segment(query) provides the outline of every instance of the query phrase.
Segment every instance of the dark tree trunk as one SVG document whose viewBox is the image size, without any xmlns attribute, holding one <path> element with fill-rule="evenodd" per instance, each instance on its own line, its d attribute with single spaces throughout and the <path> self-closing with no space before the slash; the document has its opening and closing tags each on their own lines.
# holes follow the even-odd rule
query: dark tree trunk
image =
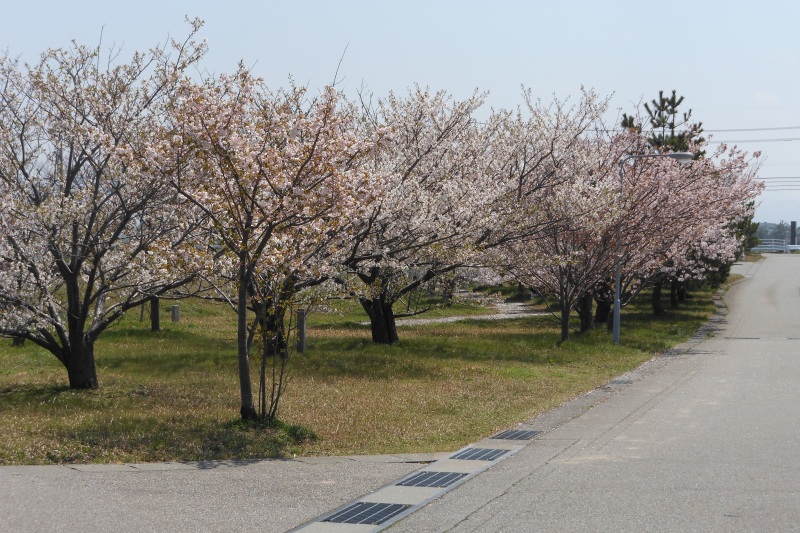
<svg viewBox="0 0 800 533">
<path fill-rule="evenodd" d="M 652 309 L 655 316 L 661 316 L 666 312 L 661 302 L 662 288 L 663 283 L 660 281 L 653 283 L 653 287 L 651 301 Z"/>
<path fill-rule="evenodd" d="M 568 305 L 561 305 L 561 318 L 560 322 L 561 328 L 561 334 L 560 339 L 562 342 L 569 339 L 569 323 L 570 319 L 571 309 Z"/>
<path fill-rule="evenodd" d="M 23 346 L 25 342 L 25 338 L 20 336 L 14 336 L 12 340 L 12 346 L 19 347 Z"/>
<path fill-rule="evenodd" d="M 151 332 L 160 332 L 160 299 L 157 297 L 152 297 L 150 300 L 150 304 L 151 310 L 150 314 L 151 322 Z"/>
<path fill-rule="evenodd" d="M 580 332 L 584 333 L 594 328 L 593 305 L 594 300 L 591 293 L 587 292 L 580 298 L 579 303 L 578 311 L 580 319 Z"/>
<path fill-rule="evenodd" d="M 685 283 L 681 283 L 678 288 L 677 294 L 678 300 L 681 304 L 682 303 L 686 302 L 689 298 L 689 294 Z"/>
<path fill-rule="evenodd" d="M 392 304 L 393 303 L 386 300 L 382 297 L 371 299 L 361 298 L 360 302 L 370 319 L 372 337 L 372 341 L 376 343 L 390 345 L 399 341 Z"/>
<path fill-rule="evenodd" d="M 595 315 L 594 322 L 598 324 L 607 324 L 610 316 L 611 316 L 612 307 L 611 302 L 604 300 L 597 300 L 596 302 Z"/>
<path fill-rule="evenodd" d="M 94 354 L 94 343 L 82 338 L 71 343 L 71 350 L 68 357 L 66 366 L 69 380 L 69 385 L 71 389 L 98 389 L 98 382 Z"/>
<path fill-rule="evenodd" d="M 679 307 L 679 299 L 678 295 L 680 282 L 676 279 L 672 279 L 670 287 L 670 304 L 671 308 L 675 309 Z"/>
<path fill-rule="evenodd" d="M 609 332 L 613 330 L 612 316 L 613 300 L 614 296 L 612 284 L 607 281 L 600 281 L 595 287 L 592 293 L 596 303 L 596 307 L 594 321 L 597 324 L 605 324 Z"/>
</svg>

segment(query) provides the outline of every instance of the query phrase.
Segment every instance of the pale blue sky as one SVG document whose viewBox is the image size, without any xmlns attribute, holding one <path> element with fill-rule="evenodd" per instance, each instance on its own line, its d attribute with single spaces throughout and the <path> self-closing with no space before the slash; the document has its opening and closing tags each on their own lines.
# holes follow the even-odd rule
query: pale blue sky
<svg viewBox="0 0 800 533">
<path fill-rule="evenodd" d="M 707 130 L 798 127 L 794 129 L 713 133 L 715 140 L 796 139 L 791 141 L 738 143 L 749 151 L 760 150 L 768 157 L 760 176 L 768 177 L 800 177 L 800 2 L 782 0 L 669 2 L 666 7 L 639 0 L 586 1 L 440 0 L 391 2 L 358 0 L 208 1 L 21 1 L 3 0 L 0 21 L 0 48 L 31 62 L 47 47 L 66 46 L 72 38 L 86 44 L 97 44 L 102 28 L 104 45 L 124 45 L 124 55 L 188 33 L 184 15 L 200 17 L 207 22 L 200 35 L 208 40 L 210 51 L 203 65 L 213 72 L 232 71 L 240 59 L 275 86 L 284 84 L 289 73 L 299 82 L 319 87 L 331 81 L 344 52 L 340 74 L 345 89 L 352 93 L 363 84 L 379 96 L 391 90 L 402 91 L 415 83 L 448 90 L 460 98 L 479 88 L 490 92 L 489 105 L 512 108 L 519 104 L 522 83 L 542 98 L 576 96 L 582 84 L 604 95 L 614 93 L 610 119 L 641 101 L 653 99 L 659 91 L 676 89 Z M 763 194 L 756 221 L 800 220 L 800 192 L 775 191 Z"/>
</svg>

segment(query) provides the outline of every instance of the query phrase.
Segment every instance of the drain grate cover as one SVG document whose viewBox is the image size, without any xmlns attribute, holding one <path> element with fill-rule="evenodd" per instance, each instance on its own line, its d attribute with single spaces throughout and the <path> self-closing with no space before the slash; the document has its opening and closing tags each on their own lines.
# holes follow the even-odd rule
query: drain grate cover
<svg viewBox="0 0 800 533">
<path fill-rule="evenodd" d="M 540 433 L 540 431 L 530 430 L 506 430 L 492 437 L 492 439 L 515 440 L 528 440 L 532 438 Z"/>
<path fill-rule="evenodd" d="M 433 472 L 427 471 L 425 472 L 420 472 L 402 481 L 397 483 L 397 485 L 415 487 L 448 487 L 468 474 L 463 473 L 441 472 Z"/>
<path fill-rule="evenodd" d="M 450 459 L 475 460 L 492 461 L 500 457 L 508 452 L 508 450 L 498 449 L 469 448 L 450 457 Z"/>
<path fill-rule="evenodd" d="M 410 507 L 409 505 L 378 503 L 362 502 L 357 502 L 323 520 L 325 522 L 356 524 L 366 524 L 377 525 L 385 522 L 396 516 Z"/>
</svg>

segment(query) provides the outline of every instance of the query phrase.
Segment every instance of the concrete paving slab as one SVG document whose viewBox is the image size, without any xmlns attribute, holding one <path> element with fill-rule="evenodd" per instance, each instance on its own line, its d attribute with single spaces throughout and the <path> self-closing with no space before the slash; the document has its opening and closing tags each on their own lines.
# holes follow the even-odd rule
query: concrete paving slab
<svg viewBox="0 0 800 533">
<path fill-rule="evenodd" d="M 444 459 L 431 464 L 421 469 L 420 471 L 444 472 L 463 473 L 467 473 L 468 474 L 480 471 L 492 464 L 492 461 L 466 460 L 448 459 Z"/>
<path fill-rule="evenodd" d="M 73 464 L 75 465 L 70 465 L 66 468 L 80 472 L 120 472 L 120 473 L 137 471 L 136 469 L 130 465 L 126 464 Z"/>
<path fill-rule="evenodd" d="M 196 463 L 172 462 L 167 462 L 165 463 L 131 463 L 127 465 L 132 469 L 136 471 L 194 471 L 199 469 Z"/>
<path fill-rule="evenodd" d="M 370 525 L 348 524 L 344 524 L 325 522 L 314 522 L 294 531 L 306 533 L 368 533 L 374 530 L 376 526 Z"/>
<path fill-rule="evenodd" d="M 508 440 L 488 439 L 484 439 L 473 444 L 471 447 L 477 448 L 505 450 L 513 451 L 521 449 L 524 445 L 518 440 Z"/>
<path fill-rule="evenodd" d="M 408 505 L 417 505 L 443 492 L 444 488 L 434 487 L 411 487 L 392 485 L 376 491 L 358 500 L 360 501 L 382 503 L 392 503 Z"/>
</svg>

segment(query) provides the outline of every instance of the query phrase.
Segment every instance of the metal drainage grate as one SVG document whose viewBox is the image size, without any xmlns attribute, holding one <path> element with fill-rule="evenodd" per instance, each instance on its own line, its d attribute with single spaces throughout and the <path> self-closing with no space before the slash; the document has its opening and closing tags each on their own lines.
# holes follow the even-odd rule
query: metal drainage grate
<svg viewBox="0 0 800 533">
<path fill-rule="evenodd" d="M 472 460 L 492 461 L 500 457 L 508 452 L 508 450 L 498 449 L 469 448 L 461 452 L 460 452 L 455 455 L 450 457 L 451 459 Z"/>
<path fill-rule="evenodd" d="M 366 524 L 377 525 L 382 524 L 401 513 L 412 506 L 409 505 L 379 503 L 361 502 L 357 502 L 323 520 L 325 522 L 356 524 Z"/>
<path fill-rule="evenodd" d="M 466 473 L 438 472 L 426 471 L 417 473 L 410 477 L 402 481 L 397 483 L 397 485 L 415 487 L 446 487 L 451 485 L 467 475 Z"/>
<path fill-rule="evenodd" d="M 490 438 L 492 439 L 513 440 L 528 440 L 532 438 L 540 433 L 540 431 L 530 430 L 506 430 Z"/>
</svg>

